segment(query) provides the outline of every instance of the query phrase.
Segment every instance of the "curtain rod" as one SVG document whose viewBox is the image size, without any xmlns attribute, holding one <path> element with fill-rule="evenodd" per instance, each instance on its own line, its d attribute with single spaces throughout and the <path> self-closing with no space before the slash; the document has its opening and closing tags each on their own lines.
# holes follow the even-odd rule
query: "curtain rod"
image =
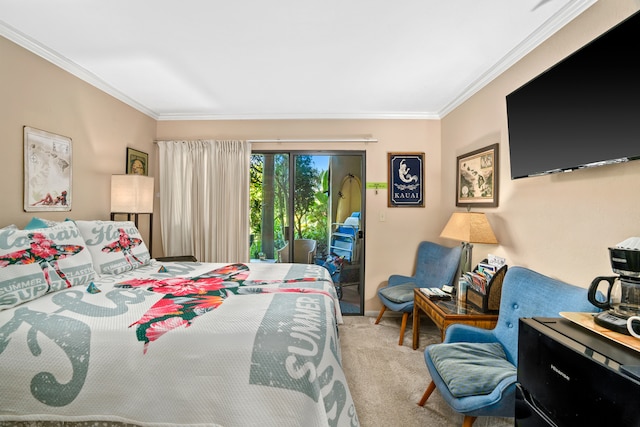
<svg viewBox="0 0 640 427">
<path fill-rule="evenodd" d="M 336 138 L 330 139 L 326 138 L 320 139 L 307 139 L 303 138 L 287 139 L 281 139 L 278 138 L 274 139 L 248 139 L 247 142 L 252 143 L 290 143 L 294 142 L 311 143 L 318 142 L 322 143 L 343 142 L 362 142 L 377 143 L 379 139 L 369 138 Z M 153 143 L 156 144 L 162 140 L 154 140 Z"/>
<path fill-rule="evenodd" d="M 285 139 L 281 139 L 278 138 L 274 139 L 259 139 L 247 140 L 247 142 L 256 143 L 273 143 L 284 142 L 288 143 L 293 142 L 305 142 L 303 143 L 312 142 L 366 142 L 377 143 L 378 141 L 377 139 L 369 138 L 338 138 L 308 139 L 303 138 Z"/>
</svg>

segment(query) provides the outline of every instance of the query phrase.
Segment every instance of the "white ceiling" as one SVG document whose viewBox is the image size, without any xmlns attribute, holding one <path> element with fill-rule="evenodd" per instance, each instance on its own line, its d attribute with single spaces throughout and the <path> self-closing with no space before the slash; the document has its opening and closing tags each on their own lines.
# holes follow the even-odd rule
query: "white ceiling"
<svg viewBox="0 0 640 427">
<path fill-rule="evenodd" d="M 365 118 L 441 118 L 597 0 L 182 0 L 0 0 L 0 34 L 37 54 L 152 117 L 161 120 L 194 119 Z"/>
</svg>

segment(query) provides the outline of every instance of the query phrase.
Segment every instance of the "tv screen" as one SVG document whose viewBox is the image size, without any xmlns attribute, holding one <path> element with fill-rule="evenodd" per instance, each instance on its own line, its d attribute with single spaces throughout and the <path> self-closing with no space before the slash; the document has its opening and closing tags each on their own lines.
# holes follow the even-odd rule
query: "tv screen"
<svg viewBox="0 0 640 427">
<path fill-rule="evenodd" d="M 512 179 L 546 174 L 627 161 L 640 158 L 640 12 L 632 16 L 507 96 L 508 131 Z"/>
</svg>

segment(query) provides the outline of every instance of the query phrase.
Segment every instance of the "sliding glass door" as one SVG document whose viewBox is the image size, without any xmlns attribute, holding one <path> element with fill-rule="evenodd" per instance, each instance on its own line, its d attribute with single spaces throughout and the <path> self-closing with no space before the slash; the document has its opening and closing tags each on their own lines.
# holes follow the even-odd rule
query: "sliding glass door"
<svg viewBox="0 0 640 427">
<path fill-rule="evenodd" d="M 253 262 L 272 262 L 305 263 L 323 265 L 331 272 L 339 294 L 344 313 L 361 314 L 364 270 L 362 251 L 364 246 L 363 201 L 362 180 L 364 173 L 364 152 L 253 152 L 251 166 L 251 208 L 250 257 Z"/>
</svg>

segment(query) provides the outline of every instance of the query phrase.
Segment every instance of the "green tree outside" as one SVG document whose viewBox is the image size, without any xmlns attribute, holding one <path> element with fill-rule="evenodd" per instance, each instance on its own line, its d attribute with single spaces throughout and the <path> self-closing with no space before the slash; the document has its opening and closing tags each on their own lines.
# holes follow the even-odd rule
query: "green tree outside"
<svg viewBox="0 0 640 427">
<path fill-rule="evenodd" d="M 289 186 L 289 156 L 285 154 L 256 154 L 251 157 L 250 182 L 250 215 L 251 239 L 250 258 L 257 258 L 259 253 L 263 252 L 267 258 L 273 258 L 276 250 L 284 246 L 287 238 L 286 227 L 293 225 L 294 238 L 308 238 L 318 241 L 318 255 L 325 255 L 328 235 L 327 223 L 328 201 L 328 172 L 316 169 L 311 155 L 296 155 L 293 224 L 287 223 L 287 217 Z"/>
</svg>

